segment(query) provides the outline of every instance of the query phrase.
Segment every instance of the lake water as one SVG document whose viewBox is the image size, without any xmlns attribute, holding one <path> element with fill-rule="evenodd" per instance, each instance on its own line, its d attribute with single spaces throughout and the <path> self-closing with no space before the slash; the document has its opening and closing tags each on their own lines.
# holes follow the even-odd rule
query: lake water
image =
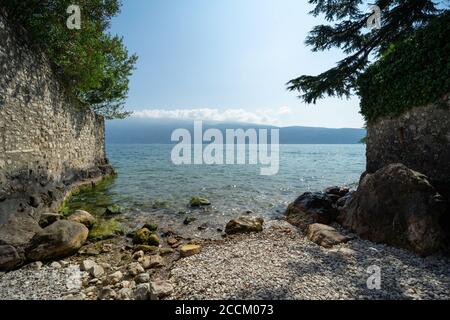
<svg viewBox="0 0 450 320">
<path fill-rule="evenodd" d="M 271 176 L 260 176 L 260 165 L 187 165 L 175 166 L 170 160 L 172 145 L 149 145 L 111 144 L 106 146 L 108 158 L 118 173 L 117 178 L 100 186 L 93 192 L 82 192 L 74 197 L 71 204 L 71 209 L 84 208 L 95 212 L 102 210 L 108 204 L 116 203 L 123 207 L 130 223 L 138 223 L 147 219 L 163 220 L 170 225 L 182 223 L 186 216 L 195 216 L 198 220 L 193 227 L 207 223 L 213 228 L 222 226 L 229 219 L 250 210 L 259 215 L 268 218 L 278 217 L 294 199 L 302 193 L 308 191 L 319 191 L 330 185 L 343 185 L 355 187 L 361 174 L 365 169 L 365 145 L 360 144 L 348 145 L 280 145 L 280 165 L 278 174 Z M 193 210 L 188 207 L 189 201 L 194 195 L 208 198 L 213 203 L 211 207 L 198 210 Z"/>
</svg>

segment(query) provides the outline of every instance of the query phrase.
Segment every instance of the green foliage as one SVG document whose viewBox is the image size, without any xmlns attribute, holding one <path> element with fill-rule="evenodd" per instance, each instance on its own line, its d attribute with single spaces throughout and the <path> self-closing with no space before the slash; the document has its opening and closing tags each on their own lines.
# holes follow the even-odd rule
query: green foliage
<svg viewBox="0 0 450 320">
<path fill-rule="evenodd" d="M 360 76 L 357 83 L 358 87 L 358 93 L 361 98 L 361 112 L 369 123 L 379 117 L 389 115 L 395 116 L 400 114 L 412 107 L 436 103 L 450 91 L 450 13 L 446 13 L 436 18 L 425 27 L 419 30 L 410 38 L 391 46 L 385 55 L 367 69 L 365 73 Z"/>
<path fill-rule="evenodd" d="M 6 10 L 10 19 L 24 26 L 30 34 L 36 45 L 43 49 L 53 64 L 55 71 L 67 89 L 86 106 L 109 119 L 126 117 L 129 113 L 122 111 L 128 90 L 129 77 L 138 58 L 134 55 L 130 56 L 121 39 L 108 33 L 110 19 L 118 13 L 120 8 L 120 0 L 20 0 L 2 0 L 2 5 Z M 81 30 L 71 30 L 67 28 L 66 22 L 69 15 L 66 11 L 68 6 L 76 3 L 81 9 Z"/>
<path fill-rule="evenodd" d="M 367 20 L 371 14 L 364 11 L 369 7 L 369 1 L 355 0 L 338 1 L 334 0 L 309 0 L 315 7 L 311 14 L 315 16 L 323 15 L 328 22 L 335 22 L 335 24 L 319 25 L 313 28 L 306 40 L 306 44 L 312 46 L 312 51 L 324 51 L 333 48 L 341 49 L 347 56 L 334 67 L 316 76 L 304 75 L 292 80 L 288 84 L 288 89 L 292 91 L 299 91 L 303 100 L 308 103 L 313 103 L 326 96 L 349 97 L 356 89 L 358 77 L 363 73 L 369 64 L 371 59 L 378 59 L 389 49 L 392 43 L 398 43 L 411 37 L 414 32 L 428 23 L 441 12 L 432 0 L 378 0 L 371 2 L 381 8 L 382 16 L 382 26 L 380 30 L 366 30 Z"/>
</svg>

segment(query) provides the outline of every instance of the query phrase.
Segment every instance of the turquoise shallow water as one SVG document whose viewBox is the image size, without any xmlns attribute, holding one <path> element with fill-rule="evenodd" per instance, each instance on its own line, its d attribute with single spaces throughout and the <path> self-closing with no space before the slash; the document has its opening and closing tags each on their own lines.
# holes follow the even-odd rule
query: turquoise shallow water
<svg viewBox="0 0 450 320">
<path fill-rule="evenodd" d="M 250 210 L 266 218 L 279 216 L 285 209 L 288 203 L 293 201 L 297 196 L 306 191 L 317 191 L 332 185 L 356 186 L 360 176 L 365 167 L 365 146 L 361 144 L 351 145 L 280 145 L 280 165 L 278 174 L 271 176 L 260 176 L 260 165 L 187 165 L 175 166 L 170 159 L 172 145 L 147 145 L 111 144 L 106 147 L 108 158 L 119 174 L 117 178 L 95 193 L 82 193 L 74 197 L 71 207 L 76 208 L 97 206 L 102 207 L 107 204 L 116 203 L 121 205 L 131 220 L 149 216 L 178 221 L 187 214 L 196 215 L 200 221 L 214 221 L 219 225 L 229 218 Z M 187 205 L 192 196 L 204 196 L 212 202 L 212 206 L 206 210 L 190 210 Z"/>
</svg>

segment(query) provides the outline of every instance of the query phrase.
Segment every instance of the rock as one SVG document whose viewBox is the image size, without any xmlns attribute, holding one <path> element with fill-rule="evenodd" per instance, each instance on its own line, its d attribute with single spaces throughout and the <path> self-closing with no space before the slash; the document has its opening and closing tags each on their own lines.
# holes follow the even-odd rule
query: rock
<svg viewBox="0 0 450 320">
<path fill-rule="evenodd" d="M 52 224 L 57 221 L 61 220 L 64 217 L 60 214 L 56 213 L 42 213 L 40 216 L 39 221 L 38 223 L 41 228 L 44 228 Z"/>
<path fill-rule="evenodd" d="M 65 220 L 60 220 L 38 232 L 31 240 L 26 252 L 26 256 L 31 260 L 38 261 L 57 259 L 66 257 L 78 251 L 86 240 L 89 232 L 85 226 L 79 223 Z"/>
<path fill-rule="evenodd" d="M 43 267 L 43 263 L 40 261 L 36 261 L 34 262 L 33 262 L 27 265 L 26 267 L 33 270 L 39 270 Z"/>
<path fill-rule="evenodd" d="M 117 215 L 122 214 L 122 208 L 118 205 L 114 204 L 107 207 L 104 214 L 107 215 Z"/>
<path fill-rule="evenodd" d="M 306 235 L 309 240 L 317 244 L 326 248 L 330 248 L 338 244 L 348 242 L 350 239 L 341 234 L 334 228 L 330 226 L 322 224 L 315 223 L 308 226 Z"/>
<path fill-rule="evenodd" d="M 141 244 L 148 245 L 159 246 L 160 241 L 159 237 L 148 229 L 146 228 L 142 228 L 137 231 L 136 232 L 133 238 L 133 243 L 136 244 Z"/>
<path fill-rule="evenodd" d="M 183 222 L 184 225 L 188 225 L 197 220 L 195 217 L 186 217 Z"/>
<path fill-rule="evenodd" d="M 391 164 L 371 174 L 366 174 L 362 176 L 357 190 L 347 202 L 345 206 L 340 212 L 337 220 L 345 227 L 356 233 L 364 239 L 409 249 L 421 255 L 429 255 L 445 247 L 449 237 L 448 226 L 443 223 L 448 216 L 449 210 L 443 198 L 430 183 L 426 176 L 412 170 L 401 164 Z"/>
<path fill-rule="evenodd" d="M 137 283 L 135 284 L 148 283 L 150 281 L 150 277 L 148 273 L 144 273 L 137 275 L 134 279 L 134 281 Z"/>
<path fill-rule="evenodd" d="M 201 224 L 200 227 L 199 225 L 197 229 L 201 231 L 206 230 L 208 228 L 208 224 L 206 223 Z"/>
<path fill-rule="evenodd" d="M 158 228 L 157 224 L 153 223 L 147 223 L 142 227 L 145 228 L 153 232 L 157 231 L 158 229 Z"/>
<path fill-rule="evenodd" d="M 62 268 L 61 264 L 55 261 L 51 263 L 50 266 L 52 268 L 56 269 L 60 269 Z"/>
<path fill-rule="evenodd" d="M 164 266 L 165 264 L 164 260 L 161 256 L 157 255 L 154 255 L 150 256 L 146 256 L 143 261 L 142 264 L 145 269 L 155 268 L 159 268 Z"/>
<path fill-rule="evenodd" d="M 305 228 L 310 224 L 316 223 L 329 224 L 334 220 L 337 213 L 336 209 L 333 208 L 333 203 L 327 195 L 323 193 L 316 193 L 306 192 L 297 198 L 294 202 L 289 205 L 285 215 L 288 222 L 300 228 Z"/>
<path fill-rule="evenodd" d="M 137 276 L 137 275 L 145 272 L 144 268 L 142 266 L 139 262 L 134 262 L 129 264 L 127 270 L 128 268 L 128 273 L 132 276 Z"/>
<path fill-rule="evenodd" d="M 117 294 L 112 288 L 108 287 L 103 287 L 100 292 L 99 297 L 102 300 L 113 300 L 116 298 Z"/>
<path fill-rule="evenodd" d="M 86 295 L 84 293 L 80 292 L 81 293 L 74 294 L 70 294 L 63 297 L 63 300 L 72 301 L 81 301 L 86 299 Z"/>
<path fill-rule="evenodd" d="M 133 297 L 133 291 L 129 288 L 123 288 L 118 291 L 117 299 L 122 300 L 131 300 Z"/>
<path fill-rule="evenodd" d="M 163 248 L 160 249 L 160 254 L 163 255 L 168 255 L 174 253 L 174 249 L 167 247 Z"/>
<path fill-rule="evenodd" d="M 211 205 L 211 203 L 208 199 L 200 197 L 192 197 L 190 201 L 190 205 L 191 207 L 195 207 L 206 206 Z"/>
<path fill-rule="evenodd" d="M 150 284 L 148 283 L 144 283 L 136 286 L 133 290 L 133 296 L 134 300 L 149 300 L 150 298 Z"/>
<path fill-rule="evenodd" d="M 137 251 L 133 253 L 132 258 L 133 260 L 137 260 L 138 261 L 144 258 L 144 251 L 140 250 L 142 251 Z"/>
<path fill-rule="evenodd" d="M 174 288 L 172 284 L 170 283 L 171 282 L 158 280 L 159 281 L 153 281 L 150 283 L 150 287 L 151 295 L 157 297 L 157 298 L 161 298 L 169 296 L 173 292 Z"/>
<path fill-rule="evenodd" d="M 255 232 L 260 232 L 263 230 L 263 226 L 264 220 L 258 217 L 253 217 L 244 216 L 234 219 L 228 222 L 225 228 L 225 232 L 228 234 L 248 233 Z"/>
<path fill-rule="evenodd" d="M 37 221 L 31 216 L 27 214 L 22 213 L 13 215 L 5 224 L 0 225 L 0 245 L 10 245 L 16 248 L 22 247 L 28 244 L 35 234 L 42 230 Z"/>
<path fill-rule="evenodd" d="M 89 233 L 89 240 L 99 241 L 112 238 L 118 235 L 123 235 L 123 229 L 120 223 L 115 219 L 107 219 L 105 220 L 101 220 L 96 222 L 92 228 Z"/>
<path fill-rule="evenodd" d="M 185 257 L 187 257 L 200 253 L 202 248 L 200 245 L 192 244 L 185 244 L 180 247 L 180 256 L 184 258 Z"/>
<path fill-rule="evenodd" d="M 88 272 L 88 270 L 92 268 L 92 267 L 97 264 L 94 261 L 90 260 L 84 260 L 80 265 L 80 269 L 81 271 L 85 271 Z"/>
<path fill-rule="evenodd" d="M 123 278 L 123 274 L 121 271 L 117 271 L 113 273 L 107 276 L 107 277 L 105 280 L 106 284 L 109 285 L 114 285 L 120 282 Z"/>
<path fill-rule="evenodd" d="M 180 241 L 177 239 L 172 237 L 167 239 L 167 244 L 171 246 L 172 246 L 178 243 Z"/>
<path fill-rule="evenodd" d="M 345 187 L 331 186 L 333 187 L 326 188 L 323 192 L 328 195 L 335 195 L 339 197 L 342 197 L 346 195 L 349 191 L 349 189 Z"/>
<path fill-rule="evenodd" d="M 89 212 L 81 210 L 76 210 L 73 214 L 68 217 L 67 220 L 76 222 L 80 223 L 84 225 L 88 228 L 92 228 L 96 221 L 95 217 L 90 214 Z"/>
<path fill-rule="evenodd" d="M 101 277 L 105 274 L 104 268 L 101 266 L 97 264 L 95 264 L 95 265 L 88 270 L 87 270 L 92 277 L 97 279 Z"/>
<path fill-rule="evenodd" d="M 21 258 L 16 250 L 13 246 L 9 245 L 0 245 L 0 270 L 7 271 L 12 270 L 23 263 L 23 259 Z"/>
<path fill-rule="evenodd" d="M 158 247 L 157 246 L 143 245 L 138 245 L 134 247 L 135 252 L 136 251 L 143 251 L 144 253 L 148 253 L 152 254 L 157 252 L 158 251 Z"/>
<path fill-rule="evenodd" d="M 91 260 L 84 260 L 80 265 L 80 270 L 88 272 L 93 278 L 99 278 L 104 275 L 105 272 L 103 267 L 99 265 L 95 262 Z"/>
<path fill-rule="evenodd" d="M 351 191 L 344 196 L 338 199 L 336 203 L 337 208 L 339 209 L 345 206 L 347 201 L 351 198 L 354 193 L 354 191 Z"/>
</svg>

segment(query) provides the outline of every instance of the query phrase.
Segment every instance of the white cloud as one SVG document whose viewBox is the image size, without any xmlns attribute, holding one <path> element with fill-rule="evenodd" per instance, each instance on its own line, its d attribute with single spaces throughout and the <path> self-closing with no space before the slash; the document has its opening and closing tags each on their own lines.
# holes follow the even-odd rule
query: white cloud
<svg viewBox="0 0 450 320">
<path fill-rule="evenodd" d="M 276 125 L 280 123 L 279 117 L 291 114 L 292 110 L 288 107 L 282 107 L 277 109 L 260 109 L 253 112 L 242 109 L 226 109 L 224 110 L 209 108 L 179 109 L 170 110 L 162 109 L 148 109 L 134 112 L 133 116 L 139 118 L 166 119 L 180 119 L 191 120 L 214 121 L 228 121 L 261 124 L 267 124 Z"/>
</svg>

